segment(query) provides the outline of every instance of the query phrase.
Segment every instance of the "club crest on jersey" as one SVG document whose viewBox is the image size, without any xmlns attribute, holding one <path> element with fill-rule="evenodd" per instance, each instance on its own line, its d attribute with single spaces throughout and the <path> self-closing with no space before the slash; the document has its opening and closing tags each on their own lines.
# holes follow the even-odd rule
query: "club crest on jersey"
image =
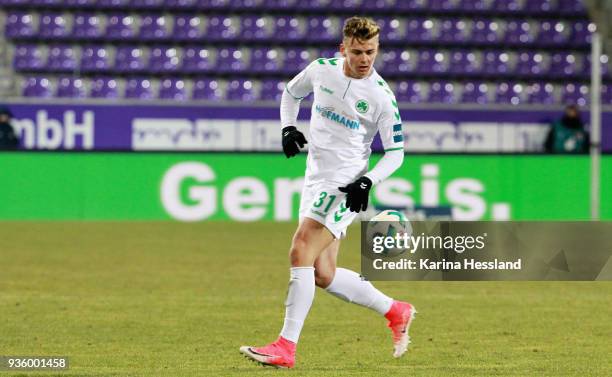
<svg viewBox="0 0 612 377">
<path fill-rule="evenodd" d="M 356 110 L 360 113 L 362 114 L 366 113 L 369 109 L 369 105 L 367 101 L 362 99 L 360 100 L 358 100 L 355 106 Z"/>
</svg>

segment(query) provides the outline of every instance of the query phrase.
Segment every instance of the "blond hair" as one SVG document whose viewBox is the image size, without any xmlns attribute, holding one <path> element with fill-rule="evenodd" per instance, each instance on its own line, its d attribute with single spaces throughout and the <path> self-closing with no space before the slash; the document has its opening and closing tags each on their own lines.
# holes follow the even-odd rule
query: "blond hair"
<svg viewBox="0 0 612 377">
<path fill-rule="evenodd" d="M 380 31 L 380 27 L 372 19 L 363 17 L 354 16 L 346 20 L 345 20 L 343 28 L 343 37 L 346 39 L 352 39 L 354 38 L 361 42 L 368 40 L 375 37 L 379 35 Z"/>
</svg>

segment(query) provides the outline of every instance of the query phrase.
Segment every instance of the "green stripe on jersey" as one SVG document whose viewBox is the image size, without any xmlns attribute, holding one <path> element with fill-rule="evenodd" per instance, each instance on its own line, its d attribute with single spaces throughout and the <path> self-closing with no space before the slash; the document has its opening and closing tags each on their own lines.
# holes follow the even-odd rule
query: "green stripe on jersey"
<svg viewBox="0 0 612 377">
<path fill-rule="evenodd" d="M 386 152 L 398 150 L 403 150 L 403 148 L 402 147 L 398 147 L 396 148 L 392 148 L 384 150 L 384 152 Z"/>
<path fill-rule="evenodd" d="M 285 87 L 285 91 L 290 94 L 293 98 L 297 100 L 301 100 L 302 99 L 306 97 L 297 97 L 290 92 L 287 87 Z"/>
</svg>

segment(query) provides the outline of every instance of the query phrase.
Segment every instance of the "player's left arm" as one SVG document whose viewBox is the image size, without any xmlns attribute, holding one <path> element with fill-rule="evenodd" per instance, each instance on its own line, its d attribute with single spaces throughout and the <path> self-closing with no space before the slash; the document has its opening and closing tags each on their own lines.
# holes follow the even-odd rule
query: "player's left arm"
<svg viewBox="0 0 612 377">
<path fill-rule="evenodd" d="M 384 155 L 372 169 L 354 182 L 338 189 L 343 192 L 347 193 L 346 207 L 355 212 L 359 212 L 367 209 L 369 194 L 372 185 L 380 183 L 391 175 L 402 165 L 404 157 L 404 143 L 401 119 L 396 104 L 394 97 L 386 103 L 380 116 L 377 122 L 380 136 L 384 150 Z"/>
</svg>

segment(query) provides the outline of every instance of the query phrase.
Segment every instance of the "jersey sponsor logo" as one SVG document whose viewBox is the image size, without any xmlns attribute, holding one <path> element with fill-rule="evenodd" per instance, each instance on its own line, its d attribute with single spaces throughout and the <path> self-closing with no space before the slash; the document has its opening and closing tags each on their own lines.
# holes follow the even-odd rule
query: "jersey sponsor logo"
<svg viewBox="0 0 612 377">
<path fill-rule="evenodd" d="M 320 85 L 320 87 L 321 91 L 322 91 L 331 95 L 331 94 L 335 93 L 332 90 L 322 85 Z"/>
<path fill-rule="evenodd" d="M 330 107 L 322 107 L 316 104 L 315 109 L 321 117 L 326 118 L 342 125 L 350 129 L 354 130 L 359 129 L 360 124 L 358 120 L 352 120 L 345 117 L 333 111 L 334 109 Z"/>
<path fill-rule="evenodd" d="M 393 142 L 397 143 L 398 142 L 402 142 L 403 140 L 403 136 L 402 127 L 401 123 L 399 124 L 397 124 L 393 125 Z"/>
<path fill-rule="evenodd" d="M 362 100 L 358 100 L 355 106 L 356 109 L 359 113 L 364 114 L 369 110 L 369 104 L 366 100 L 360 99 Z"/>
</svg>

